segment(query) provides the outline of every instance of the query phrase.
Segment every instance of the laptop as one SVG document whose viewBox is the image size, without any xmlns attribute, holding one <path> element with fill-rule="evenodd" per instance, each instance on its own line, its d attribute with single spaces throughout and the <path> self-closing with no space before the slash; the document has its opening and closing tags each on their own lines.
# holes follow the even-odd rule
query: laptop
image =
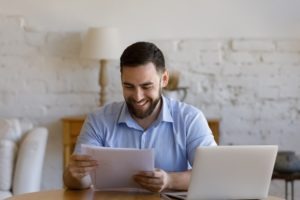
<svg viewBox="0 0 300 200">
<path fill-rule="evenodd" d="M 196 148 L 196 150 L 191 180 L 187 193 L 177 192 L 164 193 L 162 196 L 171 199 L 185 199 L 189 200 L 212 199 L 263 199 L 268 197 L 268 193 L 276 157 L 277 156 L 278 146 L 274 145 L 255 145 L 249 146 L 241 145 L 239 146 L 225 146 L 203 147 Z"/>
</svg>

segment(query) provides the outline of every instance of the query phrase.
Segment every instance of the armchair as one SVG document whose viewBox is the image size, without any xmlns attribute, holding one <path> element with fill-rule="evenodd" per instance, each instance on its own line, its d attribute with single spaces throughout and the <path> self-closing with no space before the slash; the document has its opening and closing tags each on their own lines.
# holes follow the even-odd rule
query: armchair
<svg viewBox="0 0 300 200">
<path fill-rule="evenodd" d="M 40 190 L 40 186 L 45 152 L 46 148 L 48 133 L 47 129 L 42 127 L 34 127 L 31 123 L 22 121 L 15 119 L 0 119 L 0 200 L 15 195 L 30 192 L 35 192 Z"/>
</svg>

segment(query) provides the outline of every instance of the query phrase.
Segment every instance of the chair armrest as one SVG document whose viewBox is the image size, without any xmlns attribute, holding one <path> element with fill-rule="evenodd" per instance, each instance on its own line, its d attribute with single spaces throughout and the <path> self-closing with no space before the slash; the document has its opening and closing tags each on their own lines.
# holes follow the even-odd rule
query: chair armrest
<svg viewBox="0 0 300 200">
<path fill-rule="evenodd" d="M 21 143 L 19 148 L 14 175 L 13 188 L 13 194 L 15 195 L 30 192 L 35 192 L 40 190 L 40 186 L 43 166 L 44 159 L 46 147 L 47 142 L 48 132 L 46 128 L 35 128 L 27 133 L 25 137 Z"/>
</svg>

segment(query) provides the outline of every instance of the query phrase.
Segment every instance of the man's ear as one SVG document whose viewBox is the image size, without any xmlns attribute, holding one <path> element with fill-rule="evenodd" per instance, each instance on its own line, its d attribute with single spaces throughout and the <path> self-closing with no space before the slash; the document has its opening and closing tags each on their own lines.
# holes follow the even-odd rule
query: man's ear
<svg viewBox="0 0 300 200">
<path fill-rule="evenodd" d="M 162 86 L 163 88 L 167 86 L 168 84 L 169 78 L 169 74 L 167 70 L 165 70 L 162 74 L 162 80 L 161 78 L 162 84 Z"/>
</svg>

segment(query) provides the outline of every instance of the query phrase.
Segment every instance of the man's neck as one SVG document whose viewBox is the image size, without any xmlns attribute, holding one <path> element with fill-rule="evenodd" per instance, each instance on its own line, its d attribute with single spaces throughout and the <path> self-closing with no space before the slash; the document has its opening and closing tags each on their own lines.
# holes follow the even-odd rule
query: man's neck
<svg viewBox="0 0 300 200">
<path fill-rule="evenodd" d="M 163 102 L 162 101 L 162 97 L 152 113 L 148 116 L 147 117 L 142 119 L 138 118 L 137 118 L 133 116 L 133 118 L 144 130 L 148 129 L 151 125 L 157 118 L 161 110 Z"/>
</svg>

